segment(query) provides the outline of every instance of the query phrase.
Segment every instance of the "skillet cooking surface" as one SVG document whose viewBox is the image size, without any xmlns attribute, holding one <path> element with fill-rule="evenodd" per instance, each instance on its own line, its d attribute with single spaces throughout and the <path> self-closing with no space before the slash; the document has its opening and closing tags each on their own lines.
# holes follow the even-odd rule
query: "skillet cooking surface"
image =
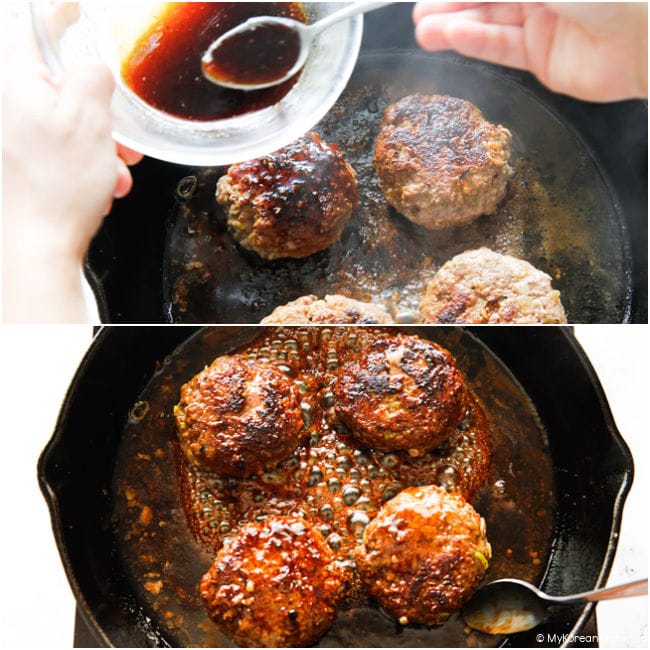
<svg viewBox="0 0 650 650">
<path fill-rule="evenodd" d="M 560 292 L 570 322 L 620 322 L 629 318 L 631 303 L 629 255 L 625 231 L 614 199 L 593 157 L 573 131 L 545 107 L 531 92 L 492 69 L 451 56 L 432 56 L 410 51 L 368 54 L 362 56 L 344 95 L 316 129 L 326 140 L 338 143 L 357 173 L 362 202 L 347 225 L 340 241 L 325 251 L 302 260 L 265 261 L 239 247 L 227 231 L 224 215 L 214 199 L 214 185 L 225 168 L 206 168 L 188 171 L 196 180 L 178 178 L 181 199 L 167 236 L 163 277 L 166 312 L 175 322 L 258 322 L 276 306 L 306 294 L 341 293 L 358 299 L 384 303 L 400 322 L 413 322 L 427 282 L 441 265 L 456 254 L 483 245 L 527 260 L 550 275 Z M 506 197 L 495 214 L 484 216 L 467 226 L 433 232 L 414 225 L 388 206 L 378 185 L 372 161 L 374 143 L 386 105 L 415 92 L 447 94 L 472 100 L 490 121 L 504 124 L 513 134 L 511 165 L 514 170 Z"/>
<path fill-rule="evenodd" d="M 177 401 L 181 385 L 218 355 L 230 350 L 242 338 L 250 339 L 258 332 L 251 330 L 225 337 L 220 329 L 201 331 L 167 359 L 164 369 L 149 384 L 134 407 L 118 453 L 114 478 L 115 526 L 122 559 L 140 601 L 152 612 L 163 637 L 174 645 L 219 647 L 233 644 L 209 620 L 197 593 L 198 582 L 211 563 L 211 556 L 193 540 L 183 514 L 175 471 L 174 454 L 170 441 L 174 436 L 173 406 Z M 488 482 L 473 501 L 478 511 L 487 519 L 488 536 L 494 551 L 487 579 L 512 576 L 538 583 L 549 561 L 555 506 L 551 466 L 546 435 L 530 400 L 501 364 L 477 340 L 457 329 L 433 329 L 425 334 L 451 351 L 471 386 L 486 407 L 494 455 Z M 466 632 L 463 620 L 457 615 L 442 627 L 430 629 L 420 626 L 401 627 L 374 607 L 357 607 L 341 613 L 334 627 L 322 638 L 320 646 L 348 646 L 369 645 L 409 647 L 497 645 L 503 638 Z M 272 328 L 262 346 L 255 341 L 255 347 L 280 360 L 286 350 Z M 328 328 L 317 330 L 323 346 L 339 337 Z M 191 506 L 210 509 L 210 491 L 204 486 L 200 501 Z M 290 328 L 290 340 L 312 340 L 298 328 Z M 365 336 L 346 329 L 342 340 L 345 347 L 349 337 Z M 237 481 L 232 479 L 230 489 L 237 493 Z M 222 524 L 209 519 L 203 525 Z"/>
<path fill-rule="evenodd" d="M 176 400 L 171 392 L 158 391 L 148 410 L 140 402 L 147 383 L 152 391 L 167 378 L 171 390 L 201 368 L 206 361 L 252 339 L 257 329 L 225 327 L 210 330 L 191 356 L 188 336 L 200 342 L 201 330 L 184 327 L 116 328 L 102 329 L 79 368 L 62 407 L 55 432 L 39 460 L 38 479 L 50 508 L 54 532 L 68 578 L 82 613 L 99 644 L 124 647 L 161 646 L 188 639 L 183 625 L 190 626 L 201 611 L 195 601 L 195 578 L 209 562 L 188 537 L 178 505 L 177 493 L 163 482 L 171 476 L 166 440 L 170 414 L 160 416 L 159 407 Z M 623 503 L 632 478 L 632 460 L 615 427 L 600 385 L 582 351 L 566 328 L 531 327 L 523 328 L 480 327 L 467 329 L 419 327 L 419 334 L 448 346 L 487 407 L 502 442 L 514 441 L 523 427 L 534 436 L 522 449 L 517 444 L 500 452 L 514 459 L 511 478 L 535 462 L 528 454 L 543 445 L 541 421 L 548 435 L 557 508 L 553 524 L 553 548 L 534 549 L 530 532 L 512 539 L 519 575 L 543 573 L 543 586 L 551 593 L 578 593 L 604 584 L 614 556 Z M 191 547 L 192 553 L 173 566 L 162 566 L 166 580 L 187 585 L 188 593 L 177 590 L 171 596 L 191 607 L 187 623 L 155 596 L 159 567 L 150 566 L 144 583 L 141 568 L 129 554 L 128 522 L 147 527 L 159 546 L 151 561 L 160 562 L 165 537 Z M 594 606 L 568 606 L 555 611 L 549 621 L 532 632 L 508 638 L 506 645 L 531 647 L 536 633 L 577 635 Z M 159 485 L 148 499 L 133 492 L 131 513 L 118 528 L 114 522 L 115 513 L 128 508 L 129 495 L 119 485 L 138 462 L 147 470 L 137 479 L 150 482 L 157 467 L 163 467 Z M 522 531 L 521 522 L 549 515 L 528 512 L 522 521 L 505 499 L 505 517 L 488 517 L 496 557 L 504 558 L 502 545 L 508 531 Z M 152 442 L 143 457 L 125 460 L 128 436 L 139 428 L 146 435 L 142 445 Z M 367 628 L 350 638 L 339 625 L 323 642 L 368 645 Z M 371 628 L 377 634 L 387 628 L 390 636 L 396 631 L 374 610 Z M 532 476 L 544 479 L 548 456 L 536 453 L 541 465 L 530 468 Z M 437 632 L 428 637 L 421 631 L 411 630 L 415 638 L 451 643 Z M 166 520 L 153 517 L 161 504 L 168 508 Z M 538 555 L 522 553 L 527 540 Z M 543 540 L 545 524 L 540 526 L 534 538 Z M 488 507 L 481 497 L 475 504 L 481 512 Z M 389 637 L 394 644 L 410 637 Z M 193 631 L 203 640 L 208 630 Z M 172 351 L 183 345 L 183 356 Z M 161 587 L 160 597 L 170 597 Z M 499 570 L 495 560 L 491 572 Z"/>
</svg>

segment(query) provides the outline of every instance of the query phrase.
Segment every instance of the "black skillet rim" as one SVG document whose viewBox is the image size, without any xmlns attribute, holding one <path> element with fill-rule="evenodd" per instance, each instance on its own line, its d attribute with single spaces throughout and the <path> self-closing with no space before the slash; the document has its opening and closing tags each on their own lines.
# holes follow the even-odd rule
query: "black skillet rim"
<svg viewBox="0 0 650 650">
<path fill-rule="evenodd" d="M 151 328 L 120 328 L 102 327 L 98 332 L 81 363 L 66 394 L 53 435 L 40 456 L 37 471 L 39 484 L 49 508 L 54 535 L 64 568 L 80 611 L 92 634 L 103 647 L 113 647 L 113 640 L 102 624 L 82 590 L 75 566 L 76 560 L 70 555 L 64 539 L 64 530 L 66 523 L 62 520 L 59 497 L 47 478 L 56 462 L 57 451 L 63 446 L 69 417 L 80 388 L 87 380 L 86 374 L 92 366 L 106 339 L 112 336 L 111 332 L 129 329 L 146 331 Z M 607 549 L 599 563 L 600 569 L 594 586 L 602 586 L 606 581 L 615 555 L 625 499 L 631 486 L 634 469 L 632 456 L 615 423 L 605 395 L 599 380 L 585 353 L 576 340 L 570 328 L 555 328 L 534 327 L 522 329 L 554 331 L 566 344 L 570 353 L 583 371 L 589 388 L 597 400 L 602 418 L 602 426 L 620 454 L 619 461 L 622 477 L 614 495 Z M 517 377 L 494 348 L 493 342 L 503 334 L 502 327 L 466 328 L 485 346 Z M 170 351 L 199 328 L 189 326 L 185 327 L 163 328 L 166 332 L 165 347 Z M 569 640 L 578 635 L 594 608 L 593 603 L 584 607 L 569 630 L 563 630 Z M 531 633 L 510 636 L 504 642 L 505 647 L 526 647 L 532 645 Z M 148 630 L 149 638 L 162 648 L 168 644 L 157 632 L 155 624 L 151 624 Z M 143 635 L 141 619 L 136 625 Z M 61 467 L 55 467 L 53 471 L 61 471 Z"/>
</svg>

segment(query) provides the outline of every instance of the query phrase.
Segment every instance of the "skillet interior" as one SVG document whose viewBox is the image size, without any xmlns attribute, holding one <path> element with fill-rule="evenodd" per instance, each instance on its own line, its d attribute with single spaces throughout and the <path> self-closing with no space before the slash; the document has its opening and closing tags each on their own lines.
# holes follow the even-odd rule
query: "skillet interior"
<svg viewBox="0 0 650 650">
<path fill-rule="evenodd" d="M 391 52 L 362 55 L 345 92 L 325 119 L 315 129 L 326 140 L 338 143 L 356 172 L 362 202 L 346 226 L 340 240 L 326 250 L 301 260 L 265 261 L 239 247 L 225 227 L 225 216 L 214 200 L 214 187 L 226 168 L 192 169 L 190 176 L 197 179 L 193 194 L 186 190 L 190 182 L 180 182 L 183 197 L 167 235 L 163 282 L 167 310 L 175 322 L 258 322 L 275 307 L 303 295 L 337 293 L 386 305 L 399 322 L 417 322 L 418 304 L 433 273 L 454 255 L 485 245 L 497 251 L 525 259 L 552 276 L 571 322 L 620 322 L 628 319 L 631 307 L 629 255 L 626 231 L 604 178 L 580 139 L 530 93 L 496 73 L 451 56 L 431 57 L 421 52 Z M 511 165 L 515 172 L 509 182 L 507 194 L 494 215 L 486 215 L 466 226 L 432 232 L 411 223 L 389 207 L 379 186 L 372 159 L 384 107 L 415 92 L 459 96 L 477 104 L 488 120 L 506 125 L 513 134 Z M 385 70 L 395 71 L 387 81 Z"/>
<path fill-rule="evenodd" d="M 110 520 L 115 506 L 111 493 L 119 442 L 130 410 L 158 363 L 195 329 L 179 328 L 112 328 L 101 331 L 77 374 L 63 408 L 55 434 L 39 462 L 39 479 L 51 508 L 55 533 L 66 570 L 83 612 L 101 643 L 121 646 L 160 645 L 178 641 L 161 622 L 159 614 L 147 608 L 131 582 Z M 613 556 L 623 500 L 631 479 L 632 461 L 615 428 L 597 379 L 570 333 L 559 328 L 519 328 L 517 332 L 498 328 L 480 328 L 471 332 L 499 357 L 529 394 L 548 433 L 558 501 L 552 555 L 545 569 L 547 587 L 557 591 L 585 590 L 605 580 Z M 577 608 L 557 612 L 546 628 L 555 633 L 576 631 L 588 611 Z M 252 334 L 251 329 L 219 328 L 215 346 L 223 352 Z M 425 329 L 420 333 L 435 338 L 456 336 L 451 330 Z M 532 637 L 518 634 L 505 642 L 512 645 L 532 645 Z M 354 643 L 354 638 L 338 637 L 337 644 L 342 640 Z M 365 636 L 355 644 L 367 645 Z"/>
<path fill-rule="evenodd" d="M 365 61 L 382 61 L 379 81 L 394 91 L 424 86 L 423 90 L 450 92 L 476 101 L 489 117 L 514 127 L 516 153 L 536 166 L 538 180 L 554 205 L 541 212 L 546 221 L 538 223 L 539 205 L 530 213 L 520 205 L 513 220 L 512 211 L 502 209 L 500 223 L 489 225 L 484 217 L 474 226 L 433 238 L 431 267 L 415 280 L 424 263 L 421 257 L 412 262 L 403 245 L 390 256 L 368 255 L 368 275 L 376 275 L 377 265 L 382 266 L 381 290 L 390 295 L 391 285 L 404 285 L 413 293 L 407 303 L 413 305 L 417 282 L 465 246 L 487 242 L 526 257 L 552 274 L 562 273 L 556 284 L 563 290 L 571 322 L 647 322 L 647 105 L 636 101 L 601 105 L 589 104 L 551 93 L 528 74 L 443 54 L 425 55 L 415 46 L 408 2 L 398 4 L 367 15 L 362 50 Z M 321 293 L 329 287 L 326 275 L 339 259 L 327 252 L 307 262 L 265 265 L 234 248 L 232 241 L 225 238 L 225 255 L 240 273 L 236 275 L 229 266 L 214 259 L 215 242 L 200 241 L 200 233 L 187 236 L 186 206 L 174 205 L 174 192 L 177 182 L 193 170 L 148 159 L 134 169 L 135 187 L 131 195 L 116 205 L 91 247 L 86 267 L 100 304 L 100 313 L 104 322 L 256 322 L 275 305 L 316 288 Z M 373 244 L 373 227 L 382 219 L 372 214 L 362 234 L 347 232 L 349 243 Z M 205 283 L 195 269 L 193 276 L 182 268 L 194 254 L 211 269 L 213 275 Z M 409 223 L 393 214 L 389 220 L 397 223 L 396 232 L 406 243 L 419 238 Z M 329 117 L 323 124 L 332 140 L 349 139 L 350 119 L 338 129 Z M 224 239 L 221 217 L 202 223 L 206 235 Z M 371 64 L 359 64 L 355 79 L 373 75 Z M 178 288 L 189 291 L 189 306 L 178 300 Z M 203 169 L 198 172 L 209 183 L 218 170 Z M 367 175 L 368 160 L 357 162 Z M 406 65 L 406 74 L 397 68 L 398 62 Z M 406 48 L 399 54 L 390 48 Z"/>
</svg>

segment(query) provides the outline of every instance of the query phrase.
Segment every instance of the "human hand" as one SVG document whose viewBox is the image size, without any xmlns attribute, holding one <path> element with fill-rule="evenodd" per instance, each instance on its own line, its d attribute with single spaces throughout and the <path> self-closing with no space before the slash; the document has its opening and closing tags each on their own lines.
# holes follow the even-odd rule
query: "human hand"
<svg viewBox="0 0 650 650">
<path fill-rule="evenodd" d="M 108 67 L 98 64 L 86 64 L 70 69 L 59 82 L 53 81 L 32 40 L 27 38 L 8 49 L 4 61 L 3 117 L 3 203 L 5 228 L 33 231 L 29 235 L 49 242 L 61 254 L 68 254 L 81 261 L 89 243 L 111 206 L 113 197 L 123 197 L 131 190 L 132 180 L 127 165 L 137 163 L 143 156 L 114 143 L 111 134 L 110 100 L 115 83 Z M 14 213 L 20 213 L 20 219 L 11 218 Z"/>
<path fill-rule="evenodd" d="M 83 301 L 79 279 L 79 269 L 89 243 L 109 211 L 114 197 L 122 197 L 130 191 L 132 180 L 127 164 L 135 164 L 143 156 L 114 143 L 111 133 L 110 99 L 115 85 L 109 68 L 99 64 L 84 64 L 68 70 L 60 80 L 54 81 L 41 58 L 33 38 L 26 36 L 6 48 L 3 69 L 3 304 L 5 320 L 80 320 L 78 303 Z M 74 305 L 69 314 L 65 313 L 65 305 Z M 51 313 L 47 313 L 43 301 L 47 302 Z"/>
<path fill-rule="evenodd" d="M 647 97 L 647 3 L 514 3 L 418 2 L 413 13 L 416 38 L 421 47 L 428 50 L 452 49 L 466 56 L 531 72 L 551 90 L 589 101 L 611 101 Z"/>
</svg>

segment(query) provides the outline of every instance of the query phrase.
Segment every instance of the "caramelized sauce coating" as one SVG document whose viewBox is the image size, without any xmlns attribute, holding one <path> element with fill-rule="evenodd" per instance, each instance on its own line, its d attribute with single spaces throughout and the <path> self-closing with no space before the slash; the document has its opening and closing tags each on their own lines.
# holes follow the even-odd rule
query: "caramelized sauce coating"
<svg viewBox="0 0 650 650">
<path fill-rule="evenodd" d="M 182 387 L 180 400 L 175 412 L 181 446 L 190 462 L 204 470 L 231 476 L 249 476 L 273 467 L 292 453 L 298 444 L 303 427 L 303 422 L 298 389 L 292 380 L 274 365 L 249 360 L 244 357 L 233 355 L 218 358 L 207 368 Z"/>
<path fill-rule="evenodd" d="M 211 617 L 235 642 L 242 646 L 267 647 L 304 647 L 312 644 L 331 627 L 338 614 L 338 604 L 345 590 L 345 574 L 334 560 L 334 556 L 321 535 L 302 519 L 293 517 L 271 516 L 260 522 L 253 522 L 243 526 L 229 544 L 220 550 L 211 567 L 201 580 L 200 593 Z"/>
<path fill-rule="evenodd" d="M 368 445 L 384 451 L 405 450 L 416 456 L 439 446 L 446 441 L 463 418 L 465 410 L 465 390 L 462 378 L 450 354 L 438 345 L 412 337 L 398 335 L 374 341 L 365 354 L 348 362 L 341 368 L 334 388 L 337 415 L 361 441 Z"/>
<path fill-rule="evenodd" d="M 267 156 L 232 165 L 217 183 L 216 198 L 227 214 L 228 227 L 241 246 L 267 259 L 306 257 L 326 248 L 338 240 L 346 223 L 359 202 L 355 172 L 347 162 L 337 145 L 324 142 L 317 134 L 310 132 L 287 146 Z"/>
<path fill-rule="evenodd" d="M 356 564 L 364 586 L 382 607 L 399 619 L 402 624 L 417 623 L 428 625 L 439 625 L 445 622 L 451 614 L 459 610 L 483 579 L 491 556 L 491 547 L 487 541 L 485 521 L 460 495 L 448 493 L 437 486 L 424 486 L 405 489 L 383 506 L 364 533 L 363 544 L 355 550 Z"/>
</svg>

